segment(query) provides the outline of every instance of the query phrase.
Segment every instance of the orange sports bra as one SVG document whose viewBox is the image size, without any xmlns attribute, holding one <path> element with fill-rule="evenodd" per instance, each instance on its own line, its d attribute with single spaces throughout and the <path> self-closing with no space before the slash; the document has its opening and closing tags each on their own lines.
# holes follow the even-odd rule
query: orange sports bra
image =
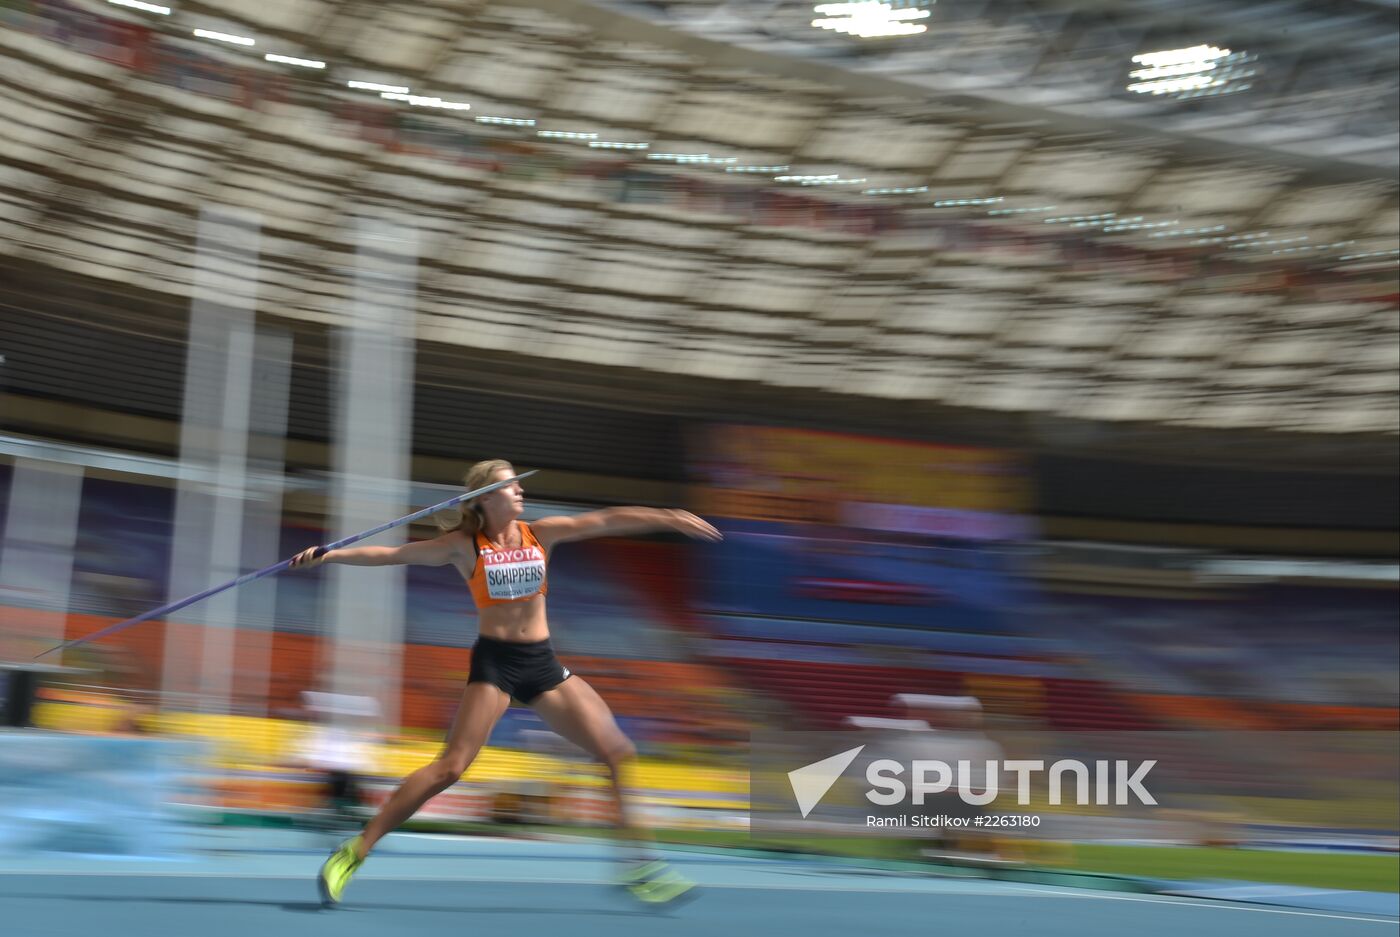
<svg viewBox="0 0 1400 937">
<path fill-rule="evenodd" d="M 475 536 L 477 561 L 469 581 L 469 588 L 478 609 L 510 602 L 521 601 L 549 592 L 546 574 L 546 552 L 535 537 L 528 524 L 517 522 L 522 535 L 522 545 L 518 548 L 501 550 L 493 546 L 479 530 Z"/>
</svg>

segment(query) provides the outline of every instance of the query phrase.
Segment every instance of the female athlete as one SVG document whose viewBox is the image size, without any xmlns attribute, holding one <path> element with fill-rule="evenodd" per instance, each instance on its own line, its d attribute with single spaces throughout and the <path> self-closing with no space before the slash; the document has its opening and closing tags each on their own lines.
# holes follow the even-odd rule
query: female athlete
<svg viewBox="0 0 1400 937">
<path fill-rule="evenodd" d="M 636 826 L 624 797 L 622 772 L 636 750 L 617 725 L 608 706 L 589 684 L 560 664 L 551 645 L 546 615 L 547 561 L 552 548 L 567 541 L 670 530 L 708 541 L 722 537 L 711 524 L 685 511 L 619 506 L 572 516 L 546 517 L 529 524 L 521 522 L 524 492 L 517 481 L 434 518 L 446 532 L 436 538 L 395 547 L 309 548 L 292 559 L 292 568 L 305 569 L 325 562 L 362 566 L 454 564 L 466 581 L 478 609 L 479 637 L 472 650 L 468 682 L 442 751 L 434 761 L 408 776 L 359 835 L 343 843 L 326 861 L 318 878 L 324 904 L 338 904 L 346 886 L 375 844 L 464 774 L 513 698 L 533 708 L 554 731 L 585 750 L 608 768 L 619 836 L 636 850 L 620 881 L 641 902 L 664 903 L 684 895 L 694 885 L 658 860 L 641 853 L 643 832 Z M 465 477 L 466 488 L 475 489 L 516 475 L 510 463 L 490 459 L 473 465 Z"/>
</svg>

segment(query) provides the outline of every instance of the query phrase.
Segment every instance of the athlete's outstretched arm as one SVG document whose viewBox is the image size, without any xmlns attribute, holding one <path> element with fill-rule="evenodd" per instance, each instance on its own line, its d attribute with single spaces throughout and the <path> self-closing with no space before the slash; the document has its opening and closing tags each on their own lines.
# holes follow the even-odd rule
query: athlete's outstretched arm
<svg viewBox="0 0 1400 937">
<path fill-rule="evenodd" d="M 321 547 L 313 547 L 303 551 L 293 558 L 290 569 L 304 569 L 324 563 L 335 563 L 358 566 L 414 565 L 423 566 L 440 566 L 449 564 L 460 549 L 464 538 L 461 533 L 453 531 L 430 540 L 409 542 L 397 547 L 375 546 L 340 548 L 317 555 Z"/>
<path fill-rule="evenodd" d="M 542 518 L 531 523 L 531 529 L 544 546 L 548 547 L 558 543 L 601 537 L 672 531 L 697 539 L 715 541 L 722 539 L 720 532 L 705 520 L 686 511 L 640 507 L 613 507 L 571 516 L 557 516 Z"/>
</svg>

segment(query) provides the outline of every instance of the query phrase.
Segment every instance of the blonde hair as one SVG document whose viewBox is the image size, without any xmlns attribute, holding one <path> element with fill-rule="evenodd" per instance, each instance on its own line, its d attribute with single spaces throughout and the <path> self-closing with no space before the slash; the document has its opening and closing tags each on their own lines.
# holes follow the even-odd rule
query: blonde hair
<svg viewBox="0 0 1400 937">
<path fill-rule="evenodd" d="M 442 532 L 460 531 L 472 537 L 484 527 L 484 517 L 474 499 L 435 513 L 432 518 Z M 516 474 L 512 464 L 502 459 L 483 460 L 471 466 L 465 474 L 463 484 L 468 491 L 491 484 L 494 474 L 504 469 L 512 475 Z"/>
</svg>

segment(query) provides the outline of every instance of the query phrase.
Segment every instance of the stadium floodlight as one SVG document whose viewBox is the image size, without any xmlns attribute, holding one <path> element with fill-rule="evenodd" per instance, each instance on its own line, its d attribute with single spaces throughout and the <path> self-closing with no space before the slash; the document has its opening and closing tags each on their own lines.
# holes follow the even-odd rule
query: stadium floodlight
<svg viewBox="0 0 1400 937">
<path fill-rule="evenodd" d="M 203 29 L 194 29 L 192 32 L 195 37 L 233 44 L 247 46 L 255 46 L 255 39 Z"/>
<path fill-rule="evenodd" d="M 934 208 L 951 207 L 959 207 L 976 206 L 999 203 L 1004 201 L 1004 197 L 984 197 L 982 198 L 966 198 L 935 200 L 934 204 Z"/>
<path fill-rule="evenodd" d="M 738 157 L 716 157 L 705 154 L 657 153 L 649 153 L 646 159 L 656 161 L 667 161 L 679 164 L 724 165 L 737 163 Z"/>
<path fill-rule="evenodd" d="M 150 13 L 167 16 L 171 14 L 171 8 L 150 3 L 142 2 L 142 0 L 108 0 L 109 3 Z"/>
<path fill-rule="evenodd" d="M 1134 63 L 1152 67 L 1168 67 L 1189 64 L 1201 65 L 1231 55 L 1231 50 L 1202 44 L 1194 47 L 1148 53 L 1141 53 L 1132 57 Z"/>
<path fill-rule="evenodd" d="M 1135 218 L 1116 223 L 1106 225 L 1103 229 L 1105 233 L 1112 233 L 1116 232 L 1146 230 L 1179 226 L 1180 221 L 1175 219 L 1157 222 L 1142 221 L 1140 215 Z"/>
<path fill-rule="evenodd" d="M 838 174 L 804 175 L 781 175 L 775 177 L 775 181 L 796 184 L 804 186 L 823 185 L 847 185 L 862 184 L 868 182 L 866 178 L 841 179 Z"/>
<path fill-rule="evenodd" d="M 1101 220 L 1107 223 L 1107 219 L 1118 217 L 1114 211 L 1095 214 L 1064 216 L 1044 219 L 1044 223 L 1049 224 L 1063 223 L 1096 222 Z"/>
<path fill-rule="evenodd" d="M 881 0 L 856 0 L 856 2 L 828 3 L 815 6 L 814 11 L 826 17 L 810 21 L 813 27 L 848 34 L 858 38 L 877 38 L 912 35 L 925 32 L 928 27 L 908 21 L 929 18 L 929 10 L 907 7 L 896 10 L 890 4 Z"/>
<path fill-rule="evenodd" d="M 1389 250 L 1365 252 L 1356 254 L 1345 255 L 1338 259 L 1345 261 L 1363 259 L 1373 257 L 1395 257 L 1400 256 L 1400 249 L 1393 249 Z"/>
<path fill-rule="evenodd" d="M 1155 95 L 1168 94 L 1181 91 L 1212 87 L 1214 82 L 1210 77 L 1203 75 L 1191 75 L 1184 77 L 1131 83 L 1127 86 L 1127 90 L 1139 93 L 1149 93 Z"/>
<path fill-rule="evenodd" d="M 409 87 L 389 85 L 372 82 L 353 80 L 347 82 L 347 86 L 354 89 L 376 91 L 387 93 L 402 94 L 408 94 L 410 90 Z"/>
<path fill-rule="evenodd" d="M 1046 206 L 992 209 L 987 212 L 988 216 L 1008 215 L 1014 215 L 1043 212 L 1056 210 L 1057 206 L 1052 205 Z"/>
<path fill-rule="evenodd" d="M 326 63 L 322 61 L 312 60 L 277 54 L 266 54 L 263 58 L 267 61 L 314 69 L 325 69 Z"/>
<path fill-rule="evenodd" d="M 1213 233 L 1226 230 L 1226 225 L 1221 224 L 1216 226 L 1193 228 L 1186 228 L 1174 231 L 1162 231 L 1156 232 L 1151 235 L 1152 238 L 1164 238 L 1188 236 L 1198 234 L 1209 233 Z M 1164 226 L 1159 223 L 1159 227 Z M 1222 240 L 1217 237 L 1217 241 Z"/>
<path fill-rule="evenodd" d="M 923 193 L 928 191 L 928 186 L 917 186 L 913 187 L 890 187 L 876 188 L 863 190 L 862 194 L 869 195 L 897 195 Z"/>
<path fill-rule="evenodd" d="M 413 106 L 424 107 L 447 110 L 470 110 L 470 105 L 466 103 L 445 101 L 437 97 L 422 96 L 399 92 L 382 92 L 381 97 L 385 99 L 402 101 Z"/>
<path fill-rule="evenodd" d="M 1130 70 L 1130 77 L 1134 80 L 1126 86 L 1129 92 L 1156 96 L 1169 95 L 1182 99 L 1247 90 L 1252 84 L 1244 80 L 1254 76 L 1257 70 L 1247 67 L 1257 56 L 1211 45 L 1203 44 L 1191 47 L 1132 55 L 1132 62 L 1140 67 Z"/>
</svg>

